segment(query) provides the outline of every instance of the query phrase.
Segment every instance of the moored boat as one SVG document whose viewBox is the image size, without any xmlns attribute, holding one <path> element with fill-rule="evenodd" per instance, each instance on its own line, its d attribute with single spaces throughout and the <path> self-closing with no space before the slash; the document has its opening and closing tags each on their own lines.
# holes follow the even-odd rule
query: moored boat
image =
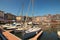
<svg viewBox="0 0 60 40">
<path fill-rule="evenodd" d="M 60 31 L 57 31 L 57 34 L 60 39 Z"/>
<path fill-rule="evenodd" d="M 24 31 L 23 35 L 23 39 L 27 39 L 32 37 L 36 35 L 40 30 L 41 32 L 41 28 L 31 28 L 29 29 L 25 31 Z"/>
</svg>

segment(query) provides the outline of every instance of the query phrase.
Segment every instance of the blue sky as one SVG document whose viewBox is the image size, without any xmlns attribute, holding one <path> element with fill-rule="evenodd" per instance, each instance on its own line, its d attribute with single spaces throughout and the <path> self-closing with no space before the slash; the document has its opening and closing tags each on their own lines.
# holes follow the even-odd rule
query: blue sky
<svg viewBox="0 0 60 40">
<path fill-rule="evenodd" d="M 34 0 L 34 4 L 33 8 L 34 16 L 40 16 L 50 14 L 60 14 L 60 0 Z M 14 14 L 14 15 L 18 15 L 19 16 L 22 11 L 22 4 L 24 4 L 23 12 L 23 16 L 24 14 L 25 16 L 28 9 L 28 6 L 30 2 L 30 0 L 0 0 L 0 10 Z M 30 4 L 30 9 L 28 13 L 29 16 L 32 16 L 32 4 Z"/>
</svg>

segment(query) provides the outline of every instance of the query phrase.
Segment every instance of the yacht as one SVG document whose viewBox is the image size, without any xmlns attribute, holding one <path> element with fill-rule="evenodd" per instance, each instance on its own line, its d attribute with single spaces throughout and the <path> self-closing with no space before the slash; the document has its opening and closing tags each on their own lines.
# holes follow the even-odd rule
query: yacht
<svg viewBox="0 0 60 40">
<path fill-rule="evenodd" d="M 9 24 L 2 25 L 3 28 L 8 29 L 16 29 L 17 28 L 16 25 L 10 24 Z"/>
<path fill-rule="evenodd" d="M 40 30 L 41 32 L 41 28 L 31 28 L 29 29 L 25 31 L 24 31 L 23 35 L 23 39 L 31 38 L 32 37 L 38 33 Z"/>
</svg>

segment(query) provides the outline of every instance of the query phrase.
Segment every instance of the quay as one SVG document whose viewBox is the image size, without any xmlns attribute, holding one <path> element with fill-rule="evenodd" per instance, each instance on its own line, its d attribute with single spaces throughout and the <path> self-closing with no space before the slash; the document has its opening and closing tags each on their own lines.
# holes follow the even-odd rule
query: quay
<svg viewBox="0 0 60 40">
<path fill-rule="evenodd" d="M 2 28 L 0 28 L 1 29 L 4 31 L 2 33 L 5 37 L 6 38 L 9 40 L 22 40 L 22 39 L 18 37 L 11 33 L 10 32 L 14 30 L 5 30 Z M 40 31 L 37 33 L 36 34 L 33 38 L 29 39 L 30 40 L 37 40 L 37 39 L 43 32 L 44 31 Z"/>
<path fill-rule="evenodd" d="M 21 40 L 21 39 L 12 34 L 7 31 L 2 33 L 4 34 L 3 35 L 9 40 Z"/>
<path fill-rule="evenodd" d="M 0 25 L 0 31 L 2 31 L 2 35 L 4 35 L 4 37 L 8 40 L 21 40 L 21 39 L 9 32 L 14 31 L 12 30 L 4 30 Z"/>
<path fill-rule="evenodd" d="M 40 35 L 44 32 L 42 31 L 40 31 L 40 32 L 36 34 L 33 38 L 29 39 L 30 40 L 37 40 L 39 36 L 42 36 Z"/>
</svg>

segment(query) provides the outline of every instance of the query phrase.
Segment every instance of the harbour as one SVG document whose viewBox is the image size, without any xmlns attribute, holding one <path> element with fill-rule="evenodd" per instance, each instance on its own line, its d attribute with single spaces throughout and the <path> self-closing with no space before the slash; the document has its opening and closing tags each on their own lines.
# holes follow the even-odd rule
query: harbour
<svg viewBox="0 0 60 40">
<path fill-rule="evenodd" d="M 49 0 L 8 0 L 10 1 L 6 0 L 1 0 L 0 3 L 0 40 L 60 40 L 60 8 L 59 10 L 60 6 L 60 1 L 58 0 L 51 0 L 53 1 Z"/>
<path fill-rule="evenodd" d="M 42 28 L 43 31 L 42 35 L 40 37 L 38 37 L 38 40 L 47 40 L 48 38 L 51 38 L 49 40 L 59 40 L 60 38 L 59 38 L 59 34 L 58 33 L 60 29 L 60 27 L 59 27 L 60 25 L 57 25 L 57 27 L 53 27 L 53 28 L 52 27 L 47 27 L 47 28 L 46 27 L 44 29 Z M 35 33 L 35 35 L 34 35 L 34 33 L 32 34 L 31 35 L 30 34 L 24 35 L 24 31 L 20 31 L 20 32 L 14 32 L 14 31 L 11 31 L 12 34 L 16 35 L 17 37 L 24 39 L 24 40 L 27 40 L 34 37 L 37 34 Z M 22 37 L 25 36 L 26 38 Z M 28 31 L 27 33 L 28 33 L 29 31 L 27 30 Z M 37 27 L 37 29 L 39 28 Z M 30 35 L 30 37 L 28 37 Z M 30 30 L 31 31 L 31 29 Z M 23 36 L 22 35 L 23 34 Z M 31 36 L 31 35 L 33 35 Z M 40 27 L 41 28 L 41 27 Z M 46 28 L 46 29 L 45 29 Z M 10 29 L 11 30 L 11 29 Z M 32 32 L 31 32 L 32 33 Z M 37 32 L 38 33 L 38 32 Z M 56 38 L 56 39 L 55 39 Z"/>
</svg>

